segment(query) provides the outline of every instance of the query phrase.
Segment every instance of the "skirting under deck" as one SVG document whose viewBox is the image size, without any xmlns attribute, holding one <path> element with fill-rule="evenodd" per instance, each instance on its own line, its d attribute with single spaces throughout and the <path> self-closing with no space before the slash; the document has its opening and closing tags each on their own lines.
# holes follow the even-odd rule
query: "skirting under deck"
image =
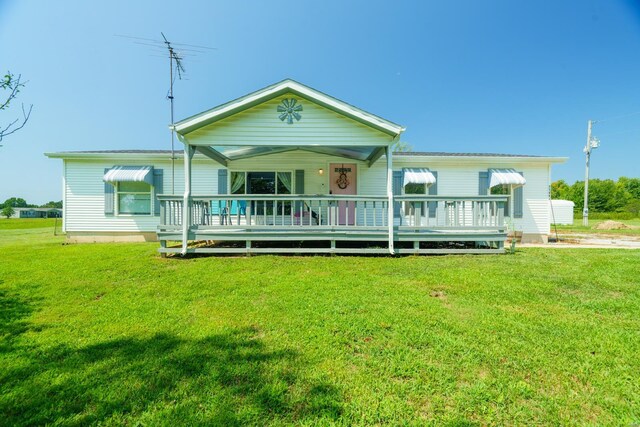
<svg viewBox="0 0 640 427">
<path fill-rule="evenodd" d="M 245 227 L 227 228 L 200 226 L 190 228 L 188 237 L 191 244 L 185 253 L 220 254 L 259 254 L 270 253 L 293 254 L 389 254 L 387 227 L 376 228 L 358 229 L 341 227 L 311 228 L 306 227 L 275 229 L 271 227 Z M 495 254 L 504 252 L 505 230 L 442 230 L 411 227 L 394 227 L 394 254 L 446 254 L 450 253 L 469 254 Z M 182 253 L 182 247 L 170 247 L 169 242 L 182 240 L 182 233 L 176 229 L 159 231 L 158 235 L 161 245 L 159 252 L 166 254 Z M 295 247 L 297 241 L 300 245 Z"/>
</svg>

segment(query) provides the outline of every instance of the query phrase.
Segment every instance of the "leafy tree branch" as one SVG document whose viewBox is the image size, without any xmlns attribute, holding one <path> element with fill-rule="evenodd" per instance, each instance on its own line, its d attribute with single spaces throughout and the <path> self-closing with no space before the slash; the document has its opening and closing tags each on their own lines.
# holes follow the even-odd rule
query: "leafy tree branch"
<svg viewBox="0 0 640 427">
<path fill-rule="evenodd" d="M 0 81 L 0 89 L 9 93 L 1 98 L 0 99 L 0 111 L 8 109 L 13 101 L 16 99 L 21 89 L 25 87 L 25 83 L 21 79 L 21 75 L 16 76 L 8 71 Z M 5 126 L 0 128 L 0 142 L 7 136 L 12 134 L 21 129 L 25 126 L 29 119 L 32 111 L 33 105 L 30 105 L 27 109 L 23 103 L 21 106 L 22 116 L 15 119 Z"/>
</svg>

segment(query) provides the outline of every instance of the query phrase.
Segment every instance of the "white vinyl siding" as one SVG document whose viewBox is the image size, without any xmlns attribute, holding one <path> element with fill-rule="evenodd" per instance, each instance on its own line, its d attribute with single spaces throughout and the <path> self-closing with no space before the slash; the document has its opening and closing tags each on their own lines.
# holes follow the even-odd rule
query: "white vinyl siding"
<svg viewBox="0 0 640 427">
<path fill-rule="evenodd" d="M 66 159 L 65 162 L 63 183 L 64 187 L 65 215 L 64 219 L 65 231 L 71 232 L 80 231 L 121 232 L 155 232 L 160 218 L 154 215 L 150 216 L 130 216 L 104 215 L 104 183 L 102 179 L 105 169 L 110 168 L 115 165 L 132 166 L 146 165 L 163 169 L 163 194 L 171 194 L 171 162 L 134 160 L 129 162 L 120 161 L 77 160 Z M 217 194 L 217 164 L 210 160 L 201 159 L 194 161 L 192 175 L 193 194 Z M 183 160 L 176 160 L 175 193 L 179 195 L 184 193 L 184 179 Z"/>
<path fill-rule="evenodd" d="M 218 145 L 222 144 L 235 145 L 294 145 L 298 146 L 309 145 L 337 145 L 352 146 L 383 145 L 391 142 L 393 137 L 295 95 L 287 94 L 202 128 L 186 135 L 189 143 L 196 144 Z M 281 121 L 276 107 L 286 98 L 296 98 L 303 107 L 301 120 L 288 124 L 286 119 Z"/>
<path fill-rule="evenodd" d="M 159 222 L 159 216 L 108 216 L 104 214 L 104 184 L 102 180 L 104 169 L 117 165 L 148 165 L 164 169 L 163 184 L 165 194 L 171 194 L 171 162 L 135 160 L 131 162 L 86 160 L 65 160 L 64 171 L 65 231 L 154 232 Z M 550 229 L 549 200 L 549 178 L 548 165 L 544 163 L 531 164 L 526 162 L 502 163 L 498 165 L 480 160 L 463 164 L 455 164 L 451 161 L 407 161 L 401 157 L 394 157 L 394 166 L 396 170 L 406 167 L 427 167 L 438 172 L 438 195 L 476 196 L 478 192 L 478 174 L 492 167 L 511 167 L 523 173 L 527 182 L 523 188 L 524 195 L 523 218 L 512 220 L 516 231 L 535 234 L 548 234 Z M 386 162 L 383 155 L 370 169 L 366 163 L 342 158 L 297 150 L 290 152 L 262 156 L 229 162 L 229 171 L 243 171 L 304 170 L 305 180 L 305 194 L 328 194 L 329 184 L 329 163 L 356 163 L 358 167 L 357 194 L 382 196 L 386 195 Z M 193 162 L 193 195 L 208 195 L 217 194 L 217 185 L 219 164 L 209 159 L 198 157 Z M 177 160 L 176 165 L 176 195 L 182 195 L 184 190 L 183 160 Z M 319 169 L 325 170 L 323 176 L 318 173 Z"/>
<path fill-rule="evenodd" d="M 428 161 L 426 158 L 424 162 L 413 161 L 409 162 L 403 158 L 395 158 L 394 163 L 394 170 L 403 167 L 427 167 L 438 172 L 438 194 L 445 196 L 478 196 L 478 188 L 479 172 L 486 171 L 490 168 L 513 168 L 519 172 L 522 172 L 527 182 L 523 187 L 523 217 L 512 219 L 515 230 L 533 234 L 548 234 L 550 230 L 549 205 L 549 171 L 547 163 L 536 163 L 518 162 L 497 164 L 493 162 L 480 160 L 462 163 L 457 165 L 450 161 Z"/>
<path fill-rule="evenodd" d="M 236 171 L 304 170 L 305 180 L 305 194 L 329 194 L 329 163 L 354 163 L 358 165 L 357 194 L 362 195 L 386 195 L 386 163 L 383 158 L 379 160 L 369 169 L 366 162 L 357 161 L 334 156 L 325 155 L 296 150 L 297 151 L 262 156 L 229 162 L 229 170 Z M 318 173 L 319 169 L 323 169 L 323 176 Z"/>
<path fill-rule="evenodd" d="M 369 168 L 367 162 L 351 160 L 340 157 L 307 152 L 300 150 L 295 151 L 268 155 L 229 162 L 229 170 L 234 171 L 240 171 L 249 170 L 253 171 L 286 170 L 304 170 L 304 193 L 308 195 L 319 194 L 328 194 L 330 186 L 329 179 L 329 164 L 357 164 L 357 194 L 367 196 L 386 196 L 386 163 L 384 156 Z M 368 213 L 369 222 L 372 222 L 373 209 L 369 208 Z M 358 213 L 359 221 L 362 220 L 363 210 Z M 383 219 L 378 215 L 376 220 L 380 225 Z M 323 169 L 324 173 L 320 176 L 319 169 Z M 292 188 L 296 188 L 295 181 Z"/>
</svg>

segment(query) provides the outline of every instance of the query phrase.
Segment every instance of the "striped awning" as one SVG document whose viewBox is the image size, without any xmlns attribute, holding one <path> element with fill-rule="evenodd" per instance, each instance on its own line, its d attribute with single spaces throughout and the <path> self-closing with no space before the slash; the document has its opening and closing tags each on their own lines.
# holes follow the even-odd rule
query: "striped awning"
<svg viewBox="0 0 640 427">
<path fill-rule="evenodd" d="M 426 168 L 404 168 L 403 171 L 403 187 L 410 183 L 423 184 L 430 185 L 436 183 L 436 178 L 430 170 Z"/>
<path fill-rule="evenodd" d="M 520 186 L 526 184 L 526 181 L 524 177 L 514 169 L 489 169 L 489 187 L 491 188 L 498 185 L 511 185 Z"/>
<path fill-rule="evenodd" d="M 115 166 L 107 171 L 103 177 L 103 181 L 111 183 L 122 182 L 145 182 L 153 186 L 153 167 L 149 166 Z"/>
</svg>

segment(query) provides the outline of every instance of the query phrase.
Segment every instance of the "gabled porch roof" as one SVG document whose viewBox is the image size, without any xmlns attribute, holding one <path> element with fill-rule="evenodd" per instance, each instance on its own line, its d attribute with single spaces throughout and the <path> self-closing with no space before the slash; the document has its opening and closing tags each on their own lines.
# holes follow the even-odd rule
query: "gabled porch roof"
<svg viewBox="0 0 640 427">
<path fill-rule="evenodd" d="M 198 114 L 179 121 L 172 127 L 178 134 L 185 135 L 195 130 L 243 111 L 287 93 L 291 93 L 329 109 L 394 137 L 398 136 L 405 130 L 402 126 L 358 108 L 352 105 L 312 88 L 290 79 L 279 82 Z"/>
<path fill-rule="evenodd" d="M 176 123 L 172 128 L 177 134 L 180 141 L 196 147 L 197 151 L 227 167 L 230 161 L 271 154 L 300 150 L 368 162 L 370 166 L 384 154 L 385 148 L 392 144 L 405 129 L 401 126 L 290 79 L 288 79 Z M 290 94 L 320 108 L 331 111 L 353 123 L 353 129 L 366 129 L 371 138 L 361 138 L 356 142 L 342 139 L 338 136 L 330 139 L 326 138 L 328 128 L 321 129 L 315 128 L 309 129 L 303 140 L 292 137 L 292 128 L 282 128 L 281 134 L 265 134 L 263 138 L 248 140 L 228 140 L 224 136 L 216 137 L 218 126 L 225 127 L 223 120 L 235 115 L 241 116 L 250 109 Z M 269 125 L 269 130 L 274 129 L 277 125 Z M 303 107 L 298 104 L 299 112 Z M 296 114 L 298 121 L 301 116 Z M 290 118 L 289 125 L 293 124 Z M 305 106 L 304 115 L 307 111 Z"/>
</svg>

